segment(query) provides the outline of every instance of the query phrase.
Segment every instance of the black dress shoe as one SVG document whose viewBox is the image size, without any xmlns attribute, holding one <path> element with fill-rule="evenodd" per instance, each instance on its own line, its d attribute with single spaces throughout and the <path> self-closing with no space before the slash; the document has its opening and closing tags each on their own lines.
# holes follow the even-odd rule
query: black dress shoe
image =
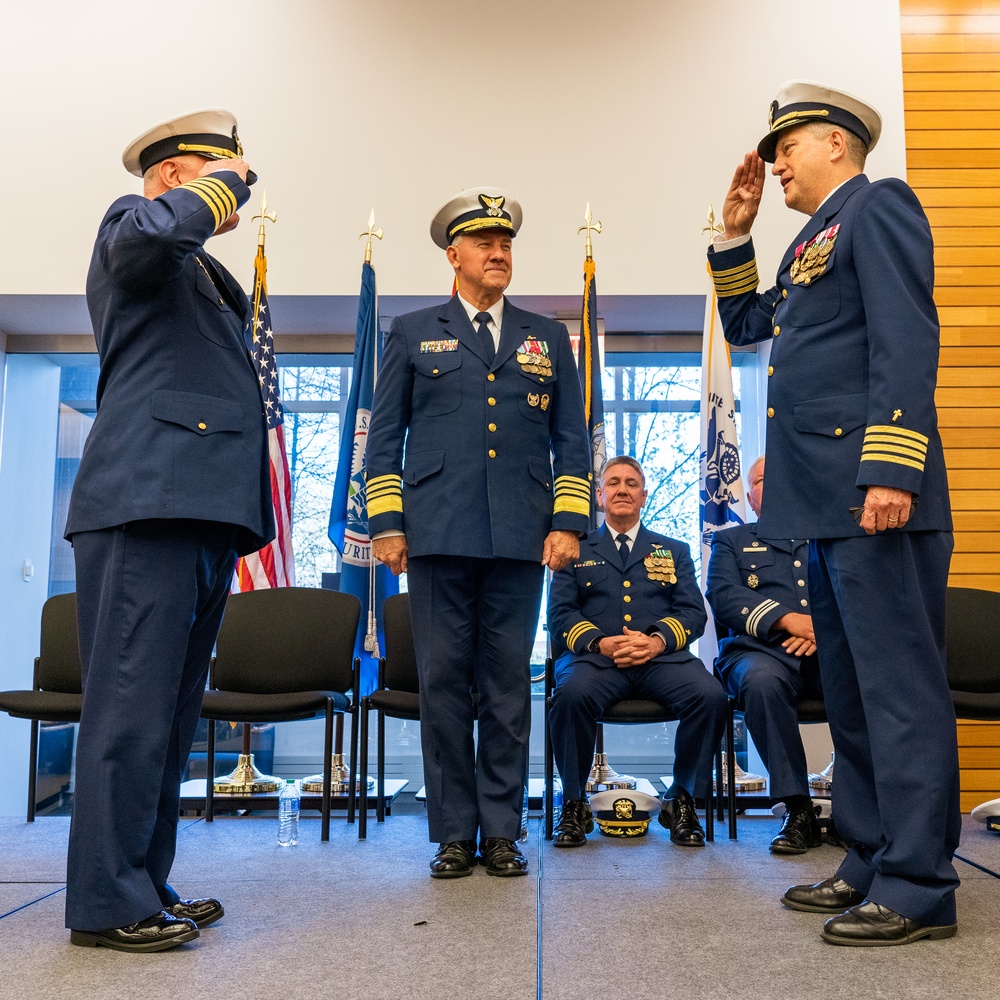
<svg viewBox="0 0 1000 1000">
<path fill-rule="evenodd" d="M 700 847 L 705 846 L 705 835 L 697 816 L 694 801 L 685 789 L 679 787 L 674 790 L 674 796 L 662 798 L 658 822 L 670 831 L 670 840 L 679 846 Z"/>
<path fill-rule="evenodd" d="M 193 921 L 176 917 L 163 911 L 144 920 L 118 928 L 99 931 L 70 930 L 70 943 L 85 947 L 106 947 L 117 951 L 146 953 L 165 950 L 198 938 L 199 932 Z"/>
<path fill-rule="evenodd" d="M 811 805 L 806 808 L 791 810 L 786 812 L 780 832 L 771 840 L 770 851 L 777 854 L 804 854 L 808 849 L 821 846 L 823 842 L 822 831 L 814 809 Z"/>
<path fill-rule="evenodd" d="M 581 846 L 586 843 L 586 834 L 594 830 L 594 823 L 590 806 L 586 800 L 569 800 L 564 803 L 560 820 L 554 831 L 554 846 L 567 848 Z"/>
<path fill-rule="evenodd" d="M 431 877 L 436 878 L 456 878 L 470 875 L 476 863 L 476 845 L 474 841 L 465 840 L 440 844 L 437 852 L 430 863 Z"/>
<path fill-rule="evenodd" d="M 192 921 L 199 928 L 203 928 L 219 920 L 224 914 L 224 908 L 219 900 L 212 898 L 201 898 L 203 899 L 180 900 L 176 903 L 164 907 L 165 912 L 177 918 L 185 918 Z"/>
<path fill-rule="evenodd" d="M 485 866 L 488 875 L 504 877 L 526 875 L 528 869 L 527 860 L 520 852 L 512 840 L 492 837 L 484 839 L 481 845 L 481 863 Z"/>
<path fill-rule="evenodd" d="M 834 876 L 812 885 L 794 885 L 788 888 L 781 898 L 781 902 L 788 907 L 799 911 L 825 913 L 842 913 L 846 910 L 863 902 L 864 896 L 845 882 Z"/>
<path fill-rule="evenodd" d="M 853 946 L 887 946 L 907 944 L 923 938 L 940 939 L 955 936 L 958 923 L 946 925 L 929 925 L 907 918 L 896 912 L 871 901 L 865 901 L 827 920 L 821 933 L 823 939 L 833 944 Z"/>
</svg>

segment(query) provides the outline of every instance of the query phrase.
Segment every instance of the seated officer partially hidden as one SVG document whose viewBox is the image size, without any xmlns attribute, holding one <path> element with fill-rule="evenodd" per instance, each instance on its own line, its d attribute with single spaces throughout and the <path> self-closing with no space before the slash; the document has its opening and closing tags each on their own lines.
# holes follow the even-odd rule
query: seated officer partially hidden
<svg viewBox="0 0 1000 1000">
<path fill-rule="evenodd" d="M 808 591 L 808 539 L 759 540 L 756 523 L 734 526 L 714 534 L 707 583 L 707 598 L 717 621 L 731 631 L 720 643 L 717 666 L 729 693 L 744 710 L 746 724 L 768 772 L 773 800 L 784 802 L 787 811 L 780 831 L 771 842 L 770 851 L 781 854 L 801 854 L 822 844 L 822 834 L 809 792 L 806 759 L 798 726 L 796 704 L 802 690 L 819 690 L 818 666 Z M 752 464 L 747 477 L 749 506 L 759 515 L 762 498 L 765 461 L 763 455 Z"/>
<path fill-rule="evenodd" d="M 670 831 L 671 842 L 683 846 L 704 846 L 704 833 L 695 812 L 694 797 L 708 795 L 712 758 L 723 733 L 727 701 L 721 685 L 687 647 L 703 633 L 707 616 L 687 544 L 647 530 L 638 520 L 647 496 L 643 471 L 633 458 L 622 456 L 607 462 L 597 492 L 605 510 L 606 524 L 582 540 L 580 556 L 553 576 L 547 615 L 550 632 L 567 649 L 555 664 L 555 687 L 549 719 L 555 759 L 563 782 L 564 807 L 555 835 L 555 847 L 579 847 L 593 828 L 591 809 L 584 792 L 592 762 L 598 720 L 610 704 L 625 698 L 653 699 L 678 716 L 672 784 L 663 799 L 658 821 Z"/>
</svg>

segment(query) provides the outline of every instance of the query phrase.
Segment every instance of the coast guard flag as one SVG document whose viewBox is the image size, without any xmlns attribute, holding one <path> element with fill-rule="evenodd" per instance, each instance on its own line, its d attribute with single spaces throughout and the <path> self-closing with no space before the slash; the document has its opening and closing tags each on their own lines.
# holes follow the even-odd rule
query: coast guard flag
<svg viewBox="0 0 1000 1000">
<path fill-rule="evenodd" d="M 266 261 L 263 247 L 259 245 L 254 264 L 252 358 L 261 388 L 267 416 L 271 492 L 277 536 L 271 543 L 255 553 L 239 559 L 232 589 L 233 593 L 273 587 L 294 586 L 295 580 L 291 527 L 292 511 L 292 488 L 283 434 L 283 410 L 278 391 L 278 373 L 266 289 Z"/>
<path fill-rule="evenodd" d="M 704 591 L 711 549 L 711 536 L 713 532 L 728 525 L 744 523 L 746 509 L 735 419 L 735 407 L 729 347 L 725 340 L 717 306 L 716 294 L 713 287 L 706 299 L 702 359 L 700 482 L 699 490 L 702 534 L 702 582 Z M 699 655 L 707 665 L 711 663 L 718 650 L 714 628 L 707 628 L 699 643 Z M 709 621 L 713 621 L 712 610 L 708 609 Z"/>
<path fill-rule="evenodd" d="M 584 264 L 584 275 L 585 279 L 578 360 L 578 367 L 583 391 L 585 412 L 590 437 L 593 480 L 591 486 L 591 528 L 597 528 L 604 522 L 603 514 L 598 509 L 596 492 L 600 476 L 607 461 L 602 389 L 602 369 L 599 346 L 596 298 L 596 267 L 593 258 L 586 258 Z"/>
<path fill-rule="evenodd" d="M 362 604 L 361 623 L 354 653 L 361 659 L 361 696 L 370 693 L 376 686 L 381 633 L 378 622 L 385 597 L 398 592 L 398 581 L 384 565 L 373 563 L 368 526 L 366 482 L 366 443 L 377 374 L 378 342 L 379 327 L 375 273 L 370 263 L 364 263 L 356 331 L 353 376 L 341 434 L 340 450 L 328 531 L 330 539 L 340 552 L 342 559 L 340 590 L 358 597 Z"/>
</svg>

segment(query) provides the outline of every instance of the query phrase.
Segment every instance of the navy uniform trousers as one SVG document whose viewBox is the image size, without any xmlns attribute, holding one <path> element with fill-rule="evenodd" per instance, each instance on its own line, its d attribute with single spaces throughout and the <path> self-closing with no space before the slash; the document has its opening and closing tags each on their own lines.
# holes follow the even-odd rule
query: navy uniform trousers
<svg viewBox="0 0 1000 1000">
<path fill-rule="evenodd" d="M 944 642 L 947 576 L 953 542 L 949 532 L 887 532 L 870 537 L 811 541 L 809 583 L 825 698 L 836 755 L 836 774 L 831 795 L 839 832 L 851 846 L 837 876 L 872 900 L 914 920 L 936 925 L 956 922 L 955 890 L 959 881 L 951 860 L 961 832 L 955 717 L 947 682 Z"/>
<path fill-rule="evenodd" d="M 517 840 L 527 768 L 530 727 L 530 660 L 538 622 L 543 575 L 542 564 L 524 560 L 465 558 L 434 555 L 409 558 L 408 573 L 412 627 L 420 687 L 421 736 L 430 840 L 442 843 L 492 837 Z M 478 752 L 473 743 L 473 687 L 478 690 Z"/>
<path fill-rule="evenodd" d="M 198 720 L 209 667 L 235 565 L 236 528 L 224 524 L 183 520 L 149 520 L 74 534 L 79 632 L 84 675 L 84 698 L 77 748 L 74 802 L 68 857 L 66 926 L 91 931 L 127 925 L 149 917 L 180 898 L 167 882 L 175 851 L 180 784 Z"/>
</svg>

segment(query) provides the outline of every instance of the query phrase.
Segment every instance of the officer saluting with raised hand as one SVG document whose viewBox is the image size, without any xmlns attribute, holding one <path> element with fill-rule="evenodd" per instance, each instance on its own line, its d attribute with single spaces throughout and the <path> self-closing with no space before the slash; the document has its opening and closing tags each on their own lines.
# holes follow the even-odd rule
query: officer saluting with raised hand
<svg viewBox="0 0 1000 1000">
<path fill-rule="evenodd" d="M 234 229 L 255 177 L 245 161 L 232 113 L 218 109 L 192 113 L 156 126 L 131 143 L 122 157 L 128 171 L 143 178 L 143 192 L 116 199 L 100 224 L 87 280 L 87 298 L 100 358 L 97 410 L 75 482 L 66 529 L 74 548 L 79 629 L 84 676 L 67 878 L 66 920 L 73 944 L 137 952 L 159 951 L 191 940 L 224 914 L 217 899 L 184 900 L 167 882 L 175 852 L 180 782 L 198 720 L 208 669 L 238 554 L 254 552 L 274 537 L 264 405 L 249 350 L 250 303 L 236 280 L 203 247 L 210 236 Z"/>
<path fill-rule="evenodd" d="M 953 541 L 947 482 L 934 402 L 939 348 L 939 323 L 933 299 L 933 244 L 927 219 L 913 191 L 898 178 L 870 182 L 863 172 L 866 157 L 881 135 L 882 119 L 870 104 L 841 90 L 806 81 L 785 83 L 772 105 L 768 133 L 737 168 L 724 205 L 725 231 L 708 251 L 726 337 L 733 345 L 771 341 L 767 418 L 767 485 L 757 530 L 760 539 L 810 538 L 809 587 L 821 679 L 838 764 L 832 804 L 839 831 L 852 847 L 835 875 L 813 886 L 791 886 L 781 899 L 790 908 L 830 914 L 821 936 L 831 944 L 894 945 L 955 934 L 957 876 L 951 860 L 960 834 L 956 726 L 945 670 L 945 595 Z M 779 263 L 775 285 L 761 293 L 750 231 L 759 208 L 767 161 L 780 182 L 786 205 L 810 217 Z"/>
</svg>

